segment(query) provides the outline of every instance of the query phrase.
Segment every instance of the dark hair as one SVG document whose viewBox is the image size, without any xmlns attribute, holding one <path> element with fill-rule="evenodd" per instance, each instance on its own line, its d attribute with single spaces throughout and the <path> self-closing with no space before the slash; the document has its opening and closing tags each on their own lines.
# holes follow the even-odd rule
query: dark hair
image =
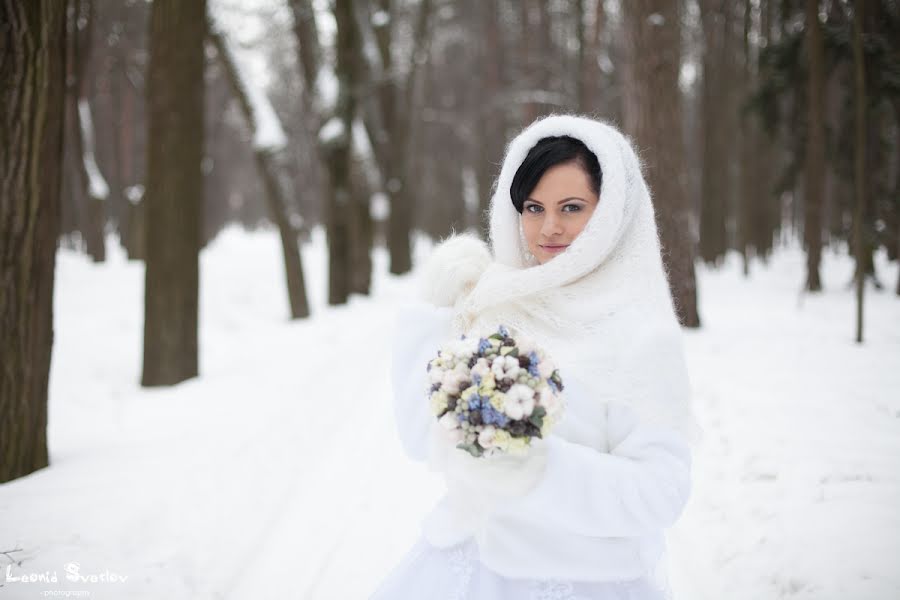
<svg viewBox="0 0 900 600">
<path fill-rule="evenodd" d="M 542 138 L 532 147 L 516 172 L 511 185 L 511 198 L 514 206 L 521 215 L 524 203 L 548 169 L 557 165 L 575 162 L 588 174 L 593 192 L 598 195 L 602 184 L 602 171 L 596 155 L 581 141 L 573 137 L 564 135 Z"/>
</svg>

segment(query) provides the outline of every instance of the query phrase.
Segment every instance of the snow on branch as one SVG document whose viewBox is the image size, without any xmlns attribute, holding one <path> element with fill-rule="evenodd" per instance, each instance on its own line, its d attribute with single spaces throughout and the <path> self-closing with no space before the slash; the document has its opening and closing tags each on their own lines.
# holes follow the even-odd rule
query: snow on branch
<svg viewBox="0 0 900 600">
<path fill-rule="evenodd" d="M 224 54 L 223 59 L 231 65 L 236 76 L 236 85 L 240 88 L 239 93 L 244 97 L 239 100 L 246 103 L 245 108 L 249 113 L 252 129 L 252 143 L 255 150 L 268 151 L 277 151 L 283 149 L 287 143 L 287 138 L 277 115 L 264 90 L 254 84 L 248 65 L 234 49 L 227 33 L 219 23 L 212 11 L 209 12 L 209 22 L 210 34 L 219 38 L 218 49 Z"/>
<path fill-rule="evenodd" d="M 325 145 L 332 144 L 342 139 L 347 133 L 343 122 L 338 116 L 333 116 L 323 125 L 318 134 L 319 142 Z"/>
<path fill-rule="evenodd" d="M 90 197 L 99 200 L 107 200 L 109 193 L 109 188 L 96 162 L 94 152 L 94 130 L 90 108 L 87 99 L 81 98 L 78 102 L 78 113 L 83 145 L 83 154 L 82 158 L 88 179 L 89 193 Z"/>
</svg>

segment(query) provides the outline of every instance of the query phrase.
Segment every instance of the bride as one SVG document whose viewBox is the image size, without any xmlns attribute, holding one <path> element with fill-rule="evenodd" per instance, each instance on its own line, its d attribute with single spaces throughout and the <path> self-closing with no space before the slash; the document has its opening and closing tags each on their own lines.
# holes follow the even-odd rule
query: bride
<svg viewBox="0 0 900 600">
<path fill-rule="evenodd" d="M 552 114 L 529 125 L 509 143 L 490 207 L 490 249 L 473 234 L 456 234 L 437 246 L 421 273 L 422 300 L 401 309 L 394 340 L 392 374 L 397 428 L 406 453 L 443 475 L 448 491 L 425 518 L 419 540 L 383 580 L 370 600 L 628 599 L 647 600 L 671 598 L 665 568 L 665 530 L 679 518 L 690 495 L 692 450 L 702 434 L 693 417 L 681 335 L 662 260 L 653 209 L 637 156 L 626 138 L 611 125 L 584 117 Z M 474 458 L 443 437 L 426 400 L 426 365 L 445 341 L 471 331 L 495 330 L 499 324 L 534 341 L 555 361 L 564 382 L 565 415 L 543 439 L 534 438 L 526 454 Z"/>
</svg>

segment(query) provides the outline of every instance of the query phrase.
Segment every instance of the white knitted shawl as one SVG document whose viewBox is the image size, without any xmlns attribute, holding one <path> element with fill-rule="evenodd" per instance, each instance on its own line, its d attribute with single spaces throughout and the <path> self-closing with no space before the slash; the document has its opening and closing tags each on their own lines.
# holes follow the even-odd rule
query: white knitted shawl
<svg viewBox="0 0 900 600">
<path fill-rule="evenodd" d="M 510 141 L 490 205 L 490 250 L 472 234 L 455 235 L 437 247 L 425 269 L 423 284 L 426 299 L 438 305 L 454 306 L 456 333 L 495 327 L 500 323 L 539 342 L 551 355 L 580 363 L 598 376 L 611 376 L 617 358 L 636 336 L 652 342 L 660 331 L 665 339 L 677 339 L 676 345 L 662 344 L 656 356 L 649 358 L 646 372 L 637 374 L 630 387 L 642 387 L 641 378 L 673 378 L 650 387 L 676 385 L 671 394 L 632 394 L 629 402 L 644 419 L 665 423 L 683 432 L 692 443 L 699 441 L 700 431 L 691 411 L 680 331 L 663 264 L 653 207 L 637 156 L 628 140 L 613 126 L 593 119 L 569 115 L 552 115 L 536 120 Z M 529 253 L 510 191 L 513 177 L 531 148 L 543 137 L 567 135 L 581 140 L 597 157 L 603 174 L 599 202 L 584 229 L 564 252 L 539 265 Z"/>
</svg>

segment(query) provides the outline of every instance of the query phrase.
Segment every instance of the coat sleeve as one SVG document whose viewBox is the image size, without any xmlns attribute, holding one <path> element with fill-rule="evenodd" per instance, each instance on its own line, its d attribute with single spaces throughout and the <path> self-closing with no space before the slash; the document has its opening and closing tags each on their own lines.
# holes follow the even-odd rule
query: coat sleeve
<svg viewBox="0 0 900 600">
<path fill-rule="evenodd" d="M 451 322 L 453 311 L 448 307 L 436 307 L 427 303 L 421 302 L 400 307 L 394 320 L 390 374 L 395 425 L 403 448 L 407 455 L 414 460 L 423 461 L 427 459 L 430 426 L 433 419 L 427 398 L 427 363 L 437 355 L 439 346 L 447 340 L 452 333 Z"/>
<path fill-rule="evenodd" d="M 691 451 L 687 438 L 674 428 L 642 418 L 627 403 L 610 400 L 607 405 L 608 452 L 570 441 L 552 433 L 546 437 L 546 464 L 542 476 L 529 491 L 505 504 L 502 510 L 524 520 L 539 520 L 545 526 L 585 536 L 620 537 L 637 536 L 658 531 L 672 525 L 683 511 L 689 497 L 691 485 Z M 675 395 L 684 390 L 680 339 L 666 336 L 646 337 L 628 352 L 629 359 L 640 360 L 650 357 L 668 359 L 670 364 L 644 370 L 644 378 L 656 378 L 654 383 L 637 386 L 641 394 L 659 394 L 664 403 L 667 395 Z M 572 386 L 571 393 L 584 393 L 584 388 Z"/>
</svg>

